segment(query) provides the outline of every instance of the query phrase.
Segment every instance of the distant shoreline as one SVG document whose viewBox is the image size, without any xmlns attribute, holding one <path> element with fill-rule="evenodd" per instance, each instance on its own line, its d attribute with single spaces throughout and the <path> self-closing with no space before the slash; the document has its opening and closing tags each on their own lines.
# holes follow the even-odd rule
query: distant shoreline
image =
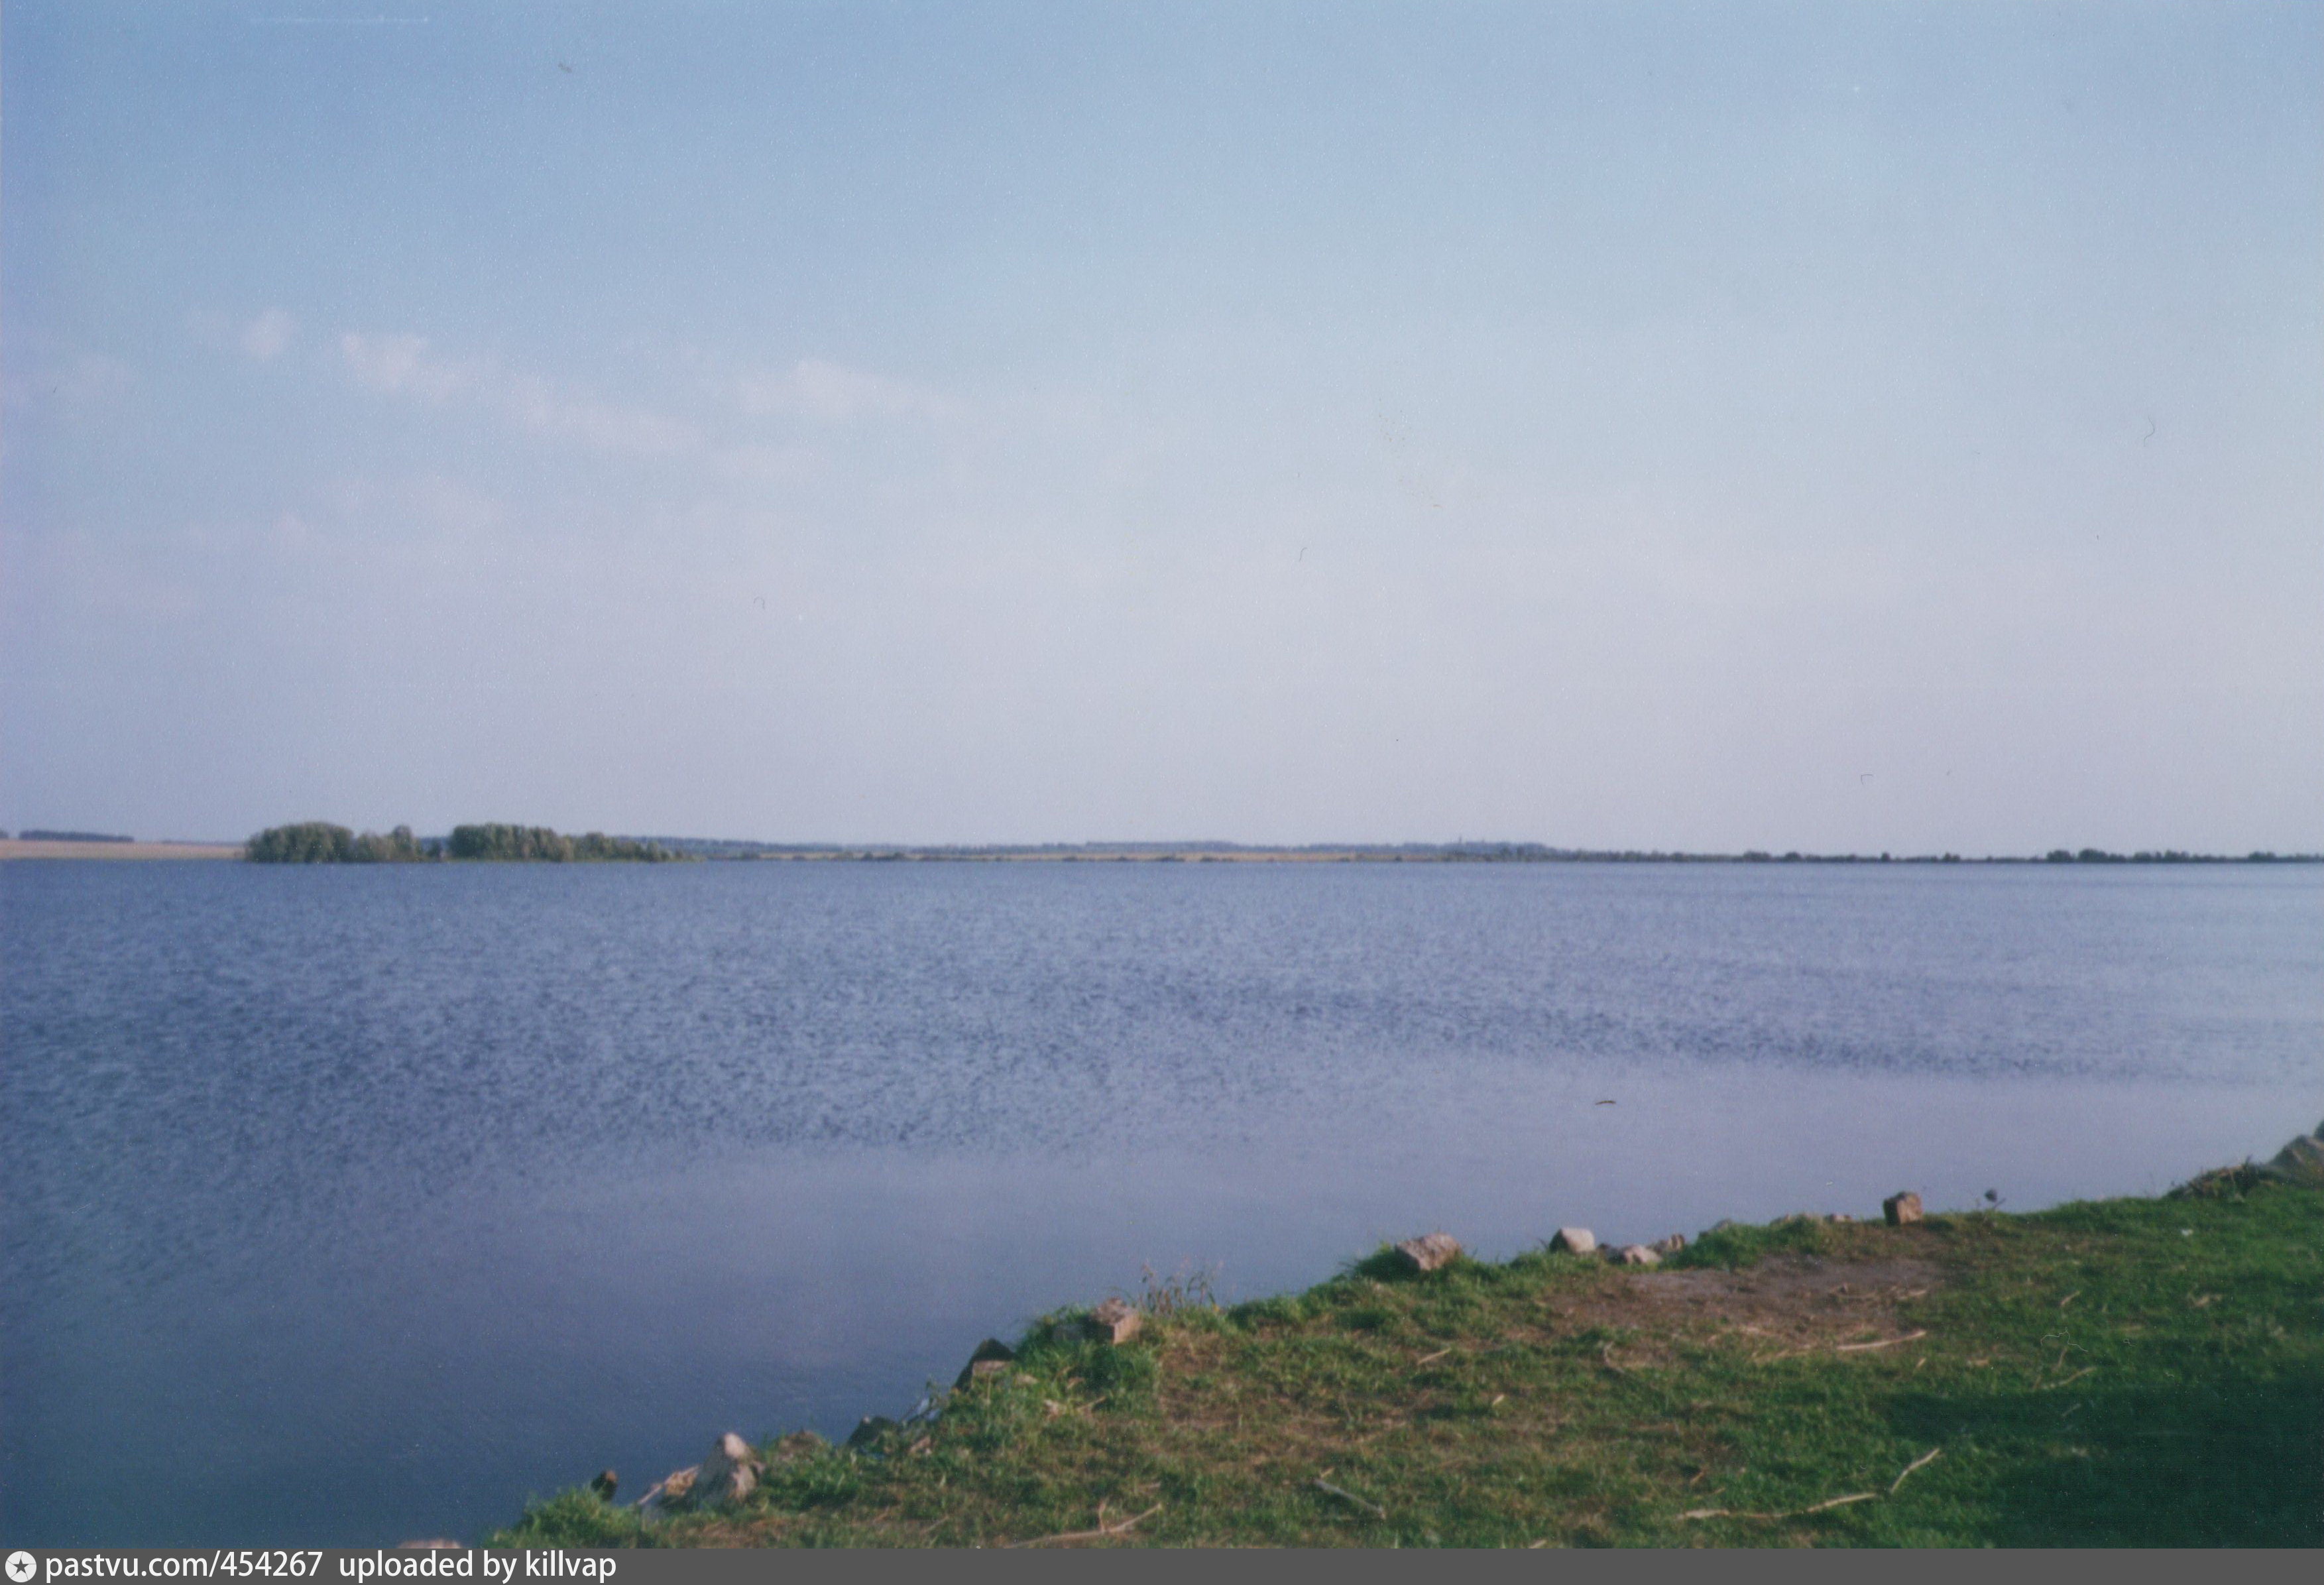
<svg viewBox="0 0 2324 1585">
<path fill-rule="evenodd" d="M 22 860 L 235 860 L 242 857 L 242 843 L 160 841 L 65 841 L 0 837 L 0 862 Z"/>
<path fill-rule="evenodd" d="M 2109 864 L 2126 865 L 2289 863 L 2324 863 L 2324 853 L 2200 854 L 2175 852 L 2119 854 L 2092 850 L 2037 855 L 1879 854 L 1742 853 L 1548 849 L 1531 844 L 1432 844 L 1249 847 L 1230 843 L 1116 843 L 966 846 L 770 844 L 659 836 L 662 845 L 699 858 L 734 861 L 949 862 L 1512 863 L 1878 864 Z"/>
<path fill-rule="evenodd" d="M 716 861 L 816 862 L 1383 864 L 1581 863 L 1890 865 L 2177 865 L 2313 864 L 2324 862 L 2324 853 L 2243 854 L 2060 852 L 2045 856 L 1919 854 L 1698 853 L 1675 852 L 1559 850 L 1514 844 L 1436 844 L 1249 847 L 1230 843 L 1118 843 L 963 846 L 777 844 L 663 836 L 649 840 L 683 856 Z M 70 841 L 0 837 L 0 860 L 238 860 L 245 858 L 246 843 L 186 841 Z"/>
</svg>

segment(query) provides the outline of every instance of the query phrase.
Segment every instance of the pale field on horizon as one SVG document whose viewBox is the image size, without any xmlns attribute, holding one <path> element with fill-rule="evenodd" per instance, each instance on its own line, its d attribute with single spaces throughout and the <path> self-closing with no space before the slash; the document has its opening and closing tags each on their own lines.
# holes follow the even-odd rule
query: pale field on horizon
<svg viewBox="0 0 2324 1585">
<path fill-rule="evenodd" d="M 0 861 L 47 859 L 154 860 L 208 860 L 240 858 L 243 844 L 168 841 L 96 842 L 34 840 L 0 837 Z"/>
</svg>

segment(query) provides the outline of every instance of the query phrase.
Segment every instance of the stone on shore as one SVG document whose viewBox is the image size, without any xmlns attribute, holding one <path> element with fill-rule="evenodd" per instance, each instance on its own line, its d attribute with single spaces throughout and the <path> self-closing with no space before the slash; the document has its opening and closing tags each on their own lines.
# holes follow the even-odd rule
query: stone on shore
<svg viewBox="0 0 2324 1585">
<path fill-rule="evenodd" d="M 1650 1246 L 1634 1243 L 1623 1246 L 1611 1251 L 1610 1258 L 1615 1264 L 1629 1267 L 1655 1267 L 1661 1263 L 1661 1255 Z"/>
<path fill-rule="evenodd" d="M 1136 1308 L 1119 1297 L 1104 1300 L 1091 1311 L 1084 1324 L 1085 1334 L 1090 1340 L 1117 1345 L 1129 1341 L 1139 1333 L 1142 1319 Z"/>
<path fill-rule="evenodd" d="M 761 1464 L 747 1442 L 738 1434 L 730 1432 L 722 1435 L 703 1464 L 688 1495 L 696 1503 L 719 1503 L 740 1500 L 754 1490 Z"/>
<path fill-rule="evenodd" d="M 966 1388 L 975 1382 L 994 1378 L 1008 1373 L 1016 1357 L 1014 1350 L 998 1340 L 988 1338 L 979 1344 L 955 1381 L 955 1390 Z"/>
<path fill-rule="evenodd" d="M 700 1466 L 692 1466 L 674 1471 L 649 1488 L 635 1506 L 641 1515 L 650 1519 L 659 1518 L 690 1503 L 694 1488 L 700 1473 Z"/>
<path fill-rule="evenodd" d="M 774 1462 L 784 1462 L 821 1453 L 828 1450 L 829 1444 L 824 1437 L 813 1431 L 800 1430 L 785 1434 L 774 1443 L 771 1456 Z"/>
<path fill-rule="evenodd" d="M 844 1443 L 849 1450 L 861 1451 L 873 1446 L 889 1434 L 900 1429 L 898 1422 L 887 1416 L 864 1416 Z"/>
<path fill-rule="evenodd" d="M 2319 1125 L 2319 1134 L 2298 1136 L 2292 1140 L 2261 1170 L 2267 1175 L 2287 1181 L 2324 1185 L 2324 1125 Z"/>
<path fill-rule="evenodd" d="M 1587 1256 L 1598 1249 L 1598 1243 L 1592 1232 L 1586 1228 L 1561 1227 L 1556 1230 L 1549 1243 L 1549 1249 L 1554 1252 L 1563 1252 Z"/>
<path fill-rule="evenodd" d="M 1883 1214 L 1888 1226 L 1904 1226 L 1920 1222 L 1923 1219 L 1921 1197 L 1914 1192 L 1901 1192 L 1883 1201 Z"/>
<path fill-rule="evenodd" d="M 1440 1269 L 1462 1255 L 1462 1247 L 1451 1235 L 1440 1230 L 1398 1243 L 1394 1249 L 1406 1268 L 1415 1273 L 1425 1273 Z"/>
<path fill-rule="evenodd" d="M 1666 1256 L 1675 1254 L 1687 1247 L 1687 1238 L 1682 1233 L 1674 1233 L 1663 1239 L 1656 1240 L 1649 1247 L 1659 1254 Z"/>
</svg>

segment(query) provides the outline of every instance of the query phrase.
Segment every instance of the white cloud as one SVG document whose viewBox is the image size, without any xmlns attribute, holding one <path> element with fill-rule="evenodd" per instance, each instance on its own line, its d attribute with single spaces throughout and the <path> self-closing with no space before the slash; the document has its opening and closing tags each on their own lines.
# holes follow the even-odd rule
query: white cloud
<svg viewBox="0 0 2324 1585">
<path fill-rule="evenodd" d="M 279 308 L 268 308 L 242 328 L 238 339 L 239 349 L 247 356 L 257 361 L 271 360 L 288 349 L 296 335 L 297 321 L 288 311 Z"/>
<path fill-rule="evenodd" d="M 198 312 L 189 317 L 188 327 L 197 340 L 212 350 L 237 354 L 253 361 L 264 362 L 273 360 L 290 348 L 297 337 L 298 322 L 294 315 L 281 307 L 269 307 L 244 322 L 215 311 Z"/>
<path fill-rule="evenodd" d="M 360 384 L 383 393 L 413 397 L 435 406 L 465 401 L 490 411 L 531 433 L 638 456 L 666 456 L 701 454 L 710 449 L 705 436 L 691 424 L 643 408 L 604 402 L 561 388 L 543 377 L 509 370 L 490 359 L 447 359 L 432 355 L 427 337 L 412 335 L 368 335 L 348 331 L 340 337 L 341 354 L 351 374 Z"/>
<path fill-rule="evenodd" d="M 349 332 L 340 337 L 341 351 L 350 373 L 363 386 L 386 393 L 416 395 L 434 404 L 475 388 L 487 367 L 475 362 L 448 362 L 429 357 L 428 339 L 415 335 L 377 336 Z"/>
<path fill-rule="evenodd" d="M 495 396 L 511 417 L 536 434 L 576 439 L 594 446 L 645 456 L 671 456 L 702 451 L 706 444 L 701 433 L 687 422 L 641 408 L 600 402 L 560 392 L 537 376 L 511 376 L 496 390 Z"/>
<path fill-rule="evenodd" d="M 693 419 L 640 405 L 610 401 L 491 358 L 441 354 L 423 335 L 347 331 L 339 336 L 340 356 L 351 379 L 367 390 L 437 407 L 466 406 L 538 437 L 572 441 L 604 451 L 643 457 L 686 458 L 706 462 L 730 479 L 758 484 L 797 483 L 823 472 L 826 459 L 805 439 L 724 438 Z M 787 419 L 811 424 L 844 426 L 878 420 L 950 424 L 969 415 L 959 402 L 931 387 L 818 359 L 803 359 L 783 372 L 715 376 L 706 392 L 727 406 L 728 417 Z"/>
<path fill-rule="evenodd" d="M 822 359 L 804 359 L 785 373 L 746 374 L 735 382 L 742 410 L 752 416 L 792 416 L 842 422 L 868 418 L 942 420 L 956 416 L 956 405 L 940 392 L 916 382 L 878 375 Z"/>
</svg>

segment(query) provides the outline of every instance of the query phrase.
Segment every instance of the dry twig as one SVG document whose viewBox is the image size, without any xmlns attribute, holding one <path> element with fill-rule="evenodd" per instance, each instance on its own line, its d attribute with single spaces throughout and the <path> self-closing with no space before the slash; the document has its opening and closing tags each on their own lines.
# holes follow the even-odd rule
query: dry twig
<svg viewBox="0 0 2324 1585">
<path fill-rule="evenodd" d="M 1158 1503 L 1144 1512 L 1110 1525 L 1103 1522 L 1103 1504 L 1100 1509 L 1100 1525 L 1094 1529 L 1048 1535 L 1011 1544 L 1011 1547 L 1023 1548 L 1051 1544 L 1122 1537 L 1139 1523 L 1162 1509 L 1163 1505 Z"/>
<path fill-rule="evenodd" d="M 1898 1337 L 1866 1342 L 1836 1345 L 1836 1351 L 1863 1351 L 1883 1349 L 1903 1343 L 1919 1340 L 1929 1335 L 1924 1328 Z"/>
<path fill-rule="evenodd" d="M 1314 1484 L 1320 1489 L 1375 1515 L 1384 1522 L 1388 1516 L 1384 1507 L 1357 1495 L 1318 1476 Z"/>
<path fill-rule="evenodd" d="M 1834 1497 L 1801 1509 L 1784 1512 L 1751 1512 L 1715 1508 L 1691 1510 L 1677 1516 L 1681 1521 L 1701 1520 L 1723 1516 L 1773 1521 L 1803 1516 L 1863 1501 L 1877 1499 L 1882 1495 L 1874 1491 Z"/>
<path fill-rule="evenodd" d="M 1909 1476 L 1938 1458 L 1943 1450 L 1940 1446 L 1921 1456 L 1901 1471 L 1886 1493 L 1871 1492 L 1850 1494 L 1828 1499 L 1800 1509 L 1777 1512 L 1764 1512 L 1708 1508 L 1689 1510 L 1677 1516 L 1680 1521 L 1697 1521 L 1720 1517 L 1732 1517 L 1773 1522 L 1804 1516 L 1894 1494 Z"/>
<path fill-rule="evenodd" d="M 1889 1489 L 1892 1496 L 1910 1475 L 1937 1459 L 1943 1451 L 1939 1445 L 1912 1462 L 1898 1475 Z"/>
</svg>

